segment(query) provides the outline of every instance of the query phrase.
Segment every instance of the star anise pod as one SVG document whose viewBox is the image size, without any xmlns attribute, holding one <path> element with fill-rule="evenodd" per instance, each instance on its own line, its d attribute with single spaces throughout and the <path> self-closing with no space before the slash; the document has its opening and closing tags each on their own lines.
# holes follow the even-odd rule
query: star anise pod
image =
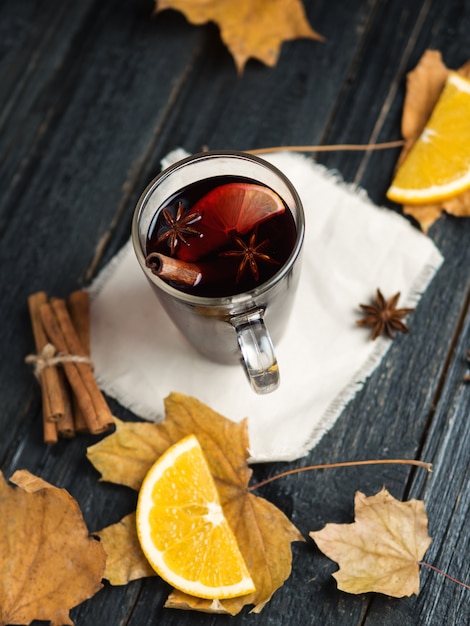
<svg viewBox="0 0 470 626">
<path fill-rule="evenodd" d="M 158 245 L 167 239 L 170 250 L 172 256 L 180 242 L 189 246 L 188 237 L 200 237 L 201 233 L 195 228 L 191 226 L 203 217 L 197 211 L 193 212 L 189 212 L 184 215 L 184 209 L 183 204 L 179 201 L 177 209 L 176 216 L 174 216 L 169 209 L 165 208 L 161 211 L 168 228 L 157 240 L 156 245 Z"/>
<path fill-rule="evenodd" d="M 373 328 L 371 339 L 374 340 L 379 336 L 385 334 L 392 339 L 394 339 L 394 330 L 406 333 L 410 330 L 401 320 L 415 309 L 410 308 L 405 308 L 397 309 L 396 306 L 400 296 L 400 291 L 386 301 L 380 290 L 381 289 L 377 289 L 376 298 L 376 304 L 372 305 L 361 304 L 359 305 L 367 315 L 364 318 L 356 322 L 357 325 Z"/>
<path fill-rule="evenodd" d="M 229 257 L 240 257 L 241 261 L 237 271 L 236 280 L 237 284 L 248 268 L 252 275 L 257 282 L 259 278 L 258 262 L 260 261 L 272 264 L 278 264 L 280 263 L 263 252 L 269 244 L 269 238 L 256 245 L 256 231 L 250 235 L 249 244 L 245 243 L 242 238 L 237 235 L 233 235 L 234 243 L 240 248 L 223 252 L 218 256 Z"/>
</svg>

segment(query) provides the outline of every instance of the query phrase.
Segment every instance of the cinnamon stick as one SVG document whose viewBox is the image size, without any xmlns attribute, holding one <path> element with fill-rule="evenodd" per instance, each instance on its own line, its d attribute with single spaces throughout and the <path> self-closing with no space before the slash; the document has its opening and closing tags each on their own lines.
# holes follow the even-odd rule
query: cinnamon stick
<svg viewBox="0 0 470 626">
<path fill-rule="evenodd" d="M 44 327 L 50 340 L 60 352 L 71 357 L 70 361 L 64 360 L 63 365 L 66 375 L 82 410 L 90 432 L 96 434 L 107 430 L 114 423 L 108 406 L 95 380 L 89 363 L 73 361 L 74 357 L 86 357 L 85 352 L 77 336 L 66 307 L 65 301 L 60 299 L 52 299 L 50 303 L 41 305 L 41 315 Z"/>
<path fill-rule="evenodd" d="M 87 354 L 89 353 L 90 337 L 89 299 L 89 295 L 87 291 L 83 290 L 77 290 L 69 294 L 67 301 L 67 307 L 69 311 L 70 317 L 76 331 L 76 333 L 84 350 Z"/>
<path fill-rule="evenodd" d="M 146 264 L 151 270 L 153 274 L 165 280 L 174 282 L 175 284 L 186 287 L 194 287 L 202 283 L 208 283 L 220 280 L 224 270 L 224 265 L 229 266 L 229 262 L 224 259 L 218 259 L 217 268 L 214 263 L 204 262 L 187 262 L 155 252 L 151 252 L 146 258 Z M 230 264 L 231 268 L 234 265 Z"/>
<path fill-rule="evenodd" d="M 44 392 L 44 389 L 42 389 L 42 411 L 43 433 L 43 439 L 44 443 L 48 445 L 52 445 L 58 442 L 57 422 L 47 418 L 51 412 L 48 394 Z"/>
<path fill-rule="evenodd" d="M 100 432 L 108 430 L 114 425 L 114 421 L 111 412 L 105 399 L 96 382 L 90 363 L 80 362 L 75 363 L 90 396 L 95 410 L 97 420 L 100 424 Z M 56 298 L 51 298 L 51 305 L 66 342 L 68 353 L 73 355 L 82 356 L 88 359 L 88 350 L 83 347 L 70 317 L 65 300 Z M 76 308 L 83 307 L 85 302 L 81 301 L 80 303 L 75 302 Z M 88 425 L 90 432 L 95 433 L 96 431 L 91 429 L 89 423 Z M 76 398 L 80 406 L 80 398 Z M 85 332 L 89 333 L 89 327 Z M 86 414 L 84 416 L 86 420 Z"/>
<path fill-rule="evenodd" d="M 105 399 L 95 380 L 90 363 L 83 363 L 77 362 L 76 366 L 89 393 L 96 413 L 97 420 L 100 424 L 100 432 L 108 430 L 114 425 L 114 421 L 111 412 Z M 57 320 L 64 336 L 69 354 L 74 354 L 80 356 L 88 357 L 88 351 L 83 348 L 71 320 L 64 300 L 54 298 L 50 301 Z M 90 432 L 97 432 L 91 428 L 88 423 L 88 425 Z M 84 416 L 86 420 L 86 414 Z"/>
<path fill-rule="evenodd" d="M 56 443 L 58 439 L 57 434 L 56 422 L 64 417 L 65 413 L 64 399 L 64 395 L 59 377 L 58 372 L 56 367 L 45 367 L 39 374 L 39 379 L 41 387 L 43 412 L 43 428 L 44 442 L 50 444 Z M 40 307 L 47 302 L 48 298 L 45 292 L 37 292 L 28 296 L 28 305 L 33 333 L 36 349 L 38 356 L 49 342 L 43 327 L 40 311 Z"/>
<path fill-rule="evenodd" d="M 90 326 L 89 303 L 89 293 L 83 290 L 77 290 L 68 295 L 67 304 L 71 319 L 85 354 L 89 357 L 90 351 Z M 80 433 L 85 433 L 89 432 L 83 411 L 82 411 L 75 395 L 73 395 L 72 400 L 74 422 L 76 431 Z"/>
<path fill-rule="evenodd" d="M 62 368 L 58 369 L 58 373 L 64 393 L 64 402 L 65 414 L 56 424 L 56 426 L 59 437 L 65 438 L 69 439 L 75 437 L 76 433 L 75 423 L 73 409 L 73 394 L 72 394 L 64 372 Z"/>
</svg>

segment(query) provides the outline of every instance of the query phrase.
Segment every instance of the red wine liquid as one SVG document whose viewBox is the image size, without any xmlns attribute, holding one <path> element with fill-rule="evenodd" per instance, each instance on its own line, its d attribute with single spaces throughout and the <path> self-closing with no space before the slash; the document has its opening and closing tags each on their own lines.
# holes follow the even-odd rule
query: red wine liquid
<svg viewBox="0 0 470 626">
<path fill-rule="evenodd" d="M 179 290 L 199 296 L 212 297 L 220 297 L 233 295 L 251 290 L 265 282 L 280 270 L 290 256 L 296 242 L 296 228 L 294 218 L 284 202 L 285 211 L 270 218 L 245 234 L 233 232 L 224 244 L 196 261 L 205 269 L 209 268 L 208 272 L 203 271 L 200 283 L 194 286 L 186 286 L 169 280 L 165 281 Z M 175 220 L 179 209 L 181 217 L 190 214 L 193 207 L 202 197 L 215 188 L 230 183 L 247 183 L 259 186 L 259 182 L 246 178 L 231 176 L 218 176 L 194 183 L 181 190 L 167 201 L 163 207 Z M 167 221 L 160 210 L 151 223 L 147 238 L 147 255 L 155 252 L 178 259 L 180 250 L 187 245 L 191 246 L 193 235 L 184 233 L 185 243 L 179 239 L 172 252 L 171 247 L 171 237 L 161 238 L 170 229 Z M 258 249 L 259 254 L 254 256 L 255 267 L 254 271 L 240 243 L 236 238 L 240 239 L 249 247 L 256 247 L 263 243 Z M 198 221 L 188 224 L 189 228 L 198 229 Z M 260 254 L 267 255 L 272 262 L 263 259 Z M 239 268 L 245 258 L 245 268 Z M 236 251 L 237 255 L 225 254 Z"/>
</svg>

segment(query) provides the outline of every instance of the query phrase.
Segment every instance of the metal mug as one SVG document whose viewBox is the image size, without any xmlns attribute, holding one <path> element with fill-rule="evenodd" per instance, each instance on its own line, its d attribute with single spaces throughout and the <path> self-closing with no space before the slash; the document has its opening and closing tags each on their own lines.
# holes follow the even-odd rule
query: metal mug
<svg viewBox="0 0 470 626">
<path fill-rule="evenodd" d="M 224 364 L 242 363 L 249 381 L 254 391 L 261 394 L 275 390 L 280 382 L 279 369 L 273 345 L 278 342 L 286 326 L 292 306 L 300 272 L 302 247 L 305 227 L 304 214 L 300 199 L 295 189 L 285 175 L 267 161 L 247 153 L 228 151 L 221 152 L 207 151 L 181 160 L 164 170 L 151 182 L 142 195 L 135 209 L 132 224 L 132 241 L 139 264 L 154 290 L 161 304 L 173 322 L 194 347 L 203 355 L 213 361 Z M 287 260 L 270 279 L 247 292 L 221 297 L 208 297 L 196 296 L 177 289 L 154 274 L 146 264 L 148 233 L 156 214 L 163 209 L 169 198 L 190 184 L 217 176 L 234 176 L 248 178 L 269 187 L 279 195 L 291 212 L 296 225 L 296 239 L 290 255 Z"/>
</svg>

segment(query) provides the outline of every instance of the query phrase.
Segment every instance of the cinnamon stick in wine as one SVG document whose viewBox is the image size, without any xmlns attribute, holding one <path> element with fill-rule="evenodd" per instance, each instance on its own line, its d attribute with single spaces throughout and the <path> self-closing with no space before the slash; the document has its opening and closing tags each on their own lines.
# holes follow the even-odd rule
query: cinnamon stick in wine
<svg viewBox="0 0 470 626">
<path fill-rule="evenodd" d="M 181 286 L 189 287 L 193 287 L 202 283 L 207 283 L 216 281 L 221 279 L 221 272 L 223 264 L 229 266 L 229 262 L 223 258 L 219 259 L 216 268 L 214 263 L 204 262 L 199 263 L 182 261 L 176 258 L 170 257 L 157 252 L 152 252 L 146 258 L 146 264 L 151 270 L 153 274 L 167 281 L 171 281 Z"/>
</svg>

